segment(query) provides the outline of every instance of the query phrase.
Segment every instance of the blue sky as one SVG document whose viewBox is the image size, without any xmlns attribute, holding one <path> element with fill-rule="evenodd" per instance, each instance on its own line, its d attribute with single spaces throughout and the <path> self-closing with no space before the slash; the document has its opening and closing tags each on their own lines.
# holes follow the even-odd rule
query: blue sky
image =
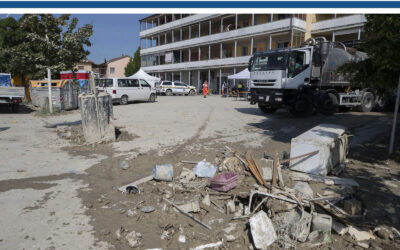
<svg viewBox="0 0 400 250">
<path fill-rule="evenodd" d="M 79 18 L 79 26 L 85 24 L 93 24 L 94 32 L 91 38 L 92 46 L 89 48 L 90 54 L 88 58 L 96 63 L 100 63 L 104 61 L 104 57 L 108 60 L 122 55 L 123 54 L 133 56 L 133 55 L 140 43 L 139 40 L 139 20 L 149 15 L 150 14 L 74 14 L 70 16 Z M 17 19 L 22 15 L 8 15 Z M 7 15 L 1 14 L 0 18 L 3 18 Z"/>
</svg>

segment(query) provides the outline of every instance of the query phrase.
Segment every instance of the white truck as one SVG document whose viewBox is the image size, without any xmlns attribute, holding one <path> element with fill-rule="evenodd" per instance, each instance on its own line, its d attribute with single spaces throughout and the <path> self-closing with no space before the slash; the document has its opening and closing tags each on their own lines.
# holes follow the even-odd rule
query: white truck
<svg viewBox="0 0 400 250">
<path fill-rule="evenodd" d="M 348 49 L 340 42 L 331 42 L 322 37 L 307 39 L 302 46 L 298 48 L 287 48 L 258 52 L 253 55 L 249 62 L 250 80 L 250 104 L 257 104 L 261 111 L 265 113 L 274 113 L 278 108 L 287 107 L 294 116 L 299 117 L 305 117 L 312 114 L 314 110 L 326 115 L 330 115 L 337 111 L 339 106 L 346 108 L 357 108 L 363 112 L 369 112 L 375 106 L 375 92 L 371 89 L 354 89 L 350 84 L 350 77 L 336 72 L 339 66 L 351 61 L 359 61 L 368 58 L 365 53 L 352 49 Z"/>
<path fill-rule="evenodd" d="M 11 74 L 0 73 L 0 104 L 7 105 L 8 105 L 11 110 L 11 111 L 16 112 L 18 109 L 19 105 L 22 101 L 25 96 L 25 91 L 24 87 L 16 87 L 12 85 L 11 78 Z"/>
</svg>

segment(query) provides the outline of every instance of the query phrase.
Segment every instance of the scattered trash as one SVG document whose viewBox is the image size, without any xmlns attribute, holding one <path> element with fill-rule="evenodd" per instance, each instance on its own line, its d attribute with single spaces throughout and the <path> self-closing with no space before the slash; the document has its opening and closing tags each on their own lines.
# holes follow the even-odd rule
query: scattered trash
<svg viewBox="0 0 400 250">
<path fill-rule="evenodd" d="M 151 176 L 148 176 L 138 180 L 126 185 L 119 188 L 117 189 L 120 191 L 124 193 L 126 192 L 126 188 L 129 186 L 136 186 L 140 184 L 144 183 L 148 181 L 153 180 L 153 175 L 149 175 Z"/>
<path fill-rule="evenodd" d="M 187 184 L 192 181 L 196 178 L 195 174 L 190 170 L 186 168 L 182 168 L 182 171 L 178 179 L 181 184 Z"/>
<path fill-rule="evenodd" d="M 126 193 L 131 194 L 135 194 L 139 192 L 139 190 L 136 186 L 132 185 L 128 186 L 127 186 L 125 190 L 126 190 Z"/>
<path fill-rule="evenodd" d="M 178 207 L 178 208 L 186 213 L 193 212 L 198 213 L 196 212 L 200 212 L 200 207 L 199 202 L 198 200 L 194 200 L 185 204 L 176 206 Z"/>
<path fill-rule="evenodd" d="M 126 170 L 130 167 L 127 161 L 123 160 L 120 164 L 120 167 L 124 170 Z"/>
<path fill-rule="evenodd" d="M 230 172 L 224 172 L 226 173 L 222 173 L 212 178 L 210 178 L 210 187 L 215 190 L 219 191 L 226 192 L 236 187 L 237 185 L 238 174 Z"/>
<path fill-rule="evenodd" d="M 312 218 L 312 230 L 315 231 L 321 231 L 326 232 L 330 234 L 331 233 L 332 223 L 332 217 L 329 215 L 323 214 L 313 213 Z"/>
<path fill-rule="evenodd" d="M 277 238 L 277 236 L 273 225 L 270 219 L 264 211 L 260 211 L 255 215 L 251 217 L 249 221 L 251 230 L 251 234 L 253 239 L 254 244 L 257 249 L 265 249 L 273 243 Z"/>
<path fill-rule="evenodd" d="M 153 177 L 155 180 L 166 181 L 172 181 L 173 179 L 173 166 L 170 164 L 164 164 L 160 165 L 155 165 L 153 168 Z"/>
<path fill-rule="evenodd" d="M 202 202 L 202 204 L 206 205 L 208 207 L 211 205 L 210 196 L 209 194 L 206 194 L 203 199 Z"/>
<path fill-rule="evenodd" d="M 150 213 L 154 211 L 156 209 L 152 206 L 146 206 L 142 208 L 141 211 L 145 213 Z"/>
<path fill-rule="evenodd" d="M 138 213 L 134 210 L 128 209 L 126 213 L 128 217 L 131 217 L 137 214 Z"/>
<path fill-rule="evenodd" d="M 349 228 L 349 227 L 346 226 L 341 223 L 334 221 L 332 223 L 332 227 L 333 231 L 337 233 L 337 234 L 341 236 L 347 233 Z"/>
<path fill-rule="evenodd" d="M 133 231 L 131 232 L 125 236 L 126 240 L 128 241 L 128 245 L 133 248 L 135 247 L 139 247 L 141 244 L 142 235 L 140 233 Z"/>
<path fill-rule="evenodd" d="M 177 205 L 170 201 L 164 198 L 163 198 L 164 200 L 176 208 L 178 211 L 192 219 L 203 226 L 211 230 L 211 227 L 205 224 L 191 215 L 180 209 Z"/>
<path fill-rule="evenodd" d="M 350 226 L 348 230 L 348 234 L 352 236 L 356 241 L 363 241 L 371 239 L 375 239 L 375 238 L 371 232 L 362 230 L 357 227 L 353 226 Z"/>
<path fill-rule="evenodd" d="M 302 196 L 303 199 L 312 199 L 314 196 L 313 191 L 309 185 L 305 182 L 296 182 L 296 183 L 293 187 L 293 189 L 298 191 Z"/>
<path fill-rule="evenodd" d="M 224 243 L 221 241 L 219 241 L 215 243 L 211 243 L 204 245 L 198 246 L 194 248 L 190 248 L 190 250 L 201 250 L 209 248 L 216 248 L 222 245 Z"/>
<path fill-rule="evenodd" d="M 126 230 L 122 227 L 120 227 L 120 228 L 116 230 L 115 234 L 116 240 L 120 241 L 119 240 L 121 239 L 123 231 L 124 233 L 125 231 Z"/>
<path fill-rule="evenodd" d="M 215 174 L 217 170 L 217 167 L 208 162 L 204 161 L 201 161 L 200 163 L 199 161 L 193 169 L 194 172 L 197 177 L 213 177 Z"/>
<path fill-rule="evenodd" d="M 186 237 L 183 235 L 179 235 L 178 240 L 179 242 L 184 243 L 186 242 Z"/>
<path fill-rule="evenodd" d="M 235 204 L 236 203 L 232 200 L 230 200 L 226 205 L 228 214 L 233 213 L 234 213 L 236 209 Z"/>
<path fill-rule="evenodd" d="M 242 162 L 236 157 L 227 157 L 222 163 L 219 169 L 221 172 L 224 171 L 239 173 L 243 173 L 244 169 L 244 166 Z"/>
</svg>

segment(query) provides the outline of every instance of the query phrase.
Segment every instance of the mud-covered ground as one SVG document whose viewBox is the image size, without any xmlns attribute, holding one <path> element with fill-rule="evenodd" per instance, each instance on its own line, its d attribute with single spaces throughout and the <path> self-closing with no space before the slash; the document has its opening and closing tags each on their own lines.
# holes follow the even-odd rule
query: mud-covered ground
<svg viewBox="0 0 400 250">
<path fill-rule="evenodd" d="M 217 242 L 230 234 L 234 234 L 235 240 L 223 244 L 228 249 L 244 249 L 252 246 L 247 219 L 232 220 L 235 215 L 219 211 L 225 204 L 224 196 L 210 195 L 215 204 L 208 207 L 201 204 L 201 211 L 194 216 L 211 226 L 212 231 L 205 228 L 166 205 L 162 197 L 181 203 L 197 198 L 201 200 L 208 189 L 197 179 L 193 182 L 194 190 L 180 190 L 178 178 L 183 167 L 192 169 L 194 165 L 181 163 L 182 160 L 195 161 L 206 160 L 217 165 L 225 146 L 244 153 L 251 149 L 255 159 L 261 159 L 265 154 L 272 155 L 274 150 L 290 152 L 290 139 L 321 123 L 339 124 L 348 127 L 352 135 L 348 166 L 341 176 L 355 179 L 360 185 L 354 192 L 354 196 L 362 202 L 367 211 L 366 220 L 377 225 L 393 226 L 399 229 L 400 201 L 399 152 L 400 136 L 393 158 L 387 159 L 388 136 L 391 123 L 390 114 L 374 113 L 365 114 L 354 112 L 339 113 L 330 117 L 318 115 L 305 119 L 296 119 L 283 110 L 266 117 L 255 107 L 246 102 L 216 97 L 159 97 L 157 103 L 136 103 L 124 106 L 114 106 L 115 124 L 119 129 L 117 141 L 94 146 L 83 144 L 80 128 L 80 115 L 78 111 L 72 111 L 60 116 L 39 117 L 30 112 L 11 114 L 5 111 L 0 114 L 4 119 L 0 119 L 0 157 L 6 160 L 1 162 L 0 197 L 0 209 L 9 216 L 1 218 L 1 225 L 11 225 L 7 231 L 3 229 L 0 234 L 0 248 L 5 249 L 26 248 L 87 249 L 92 248 L 131 249 L 124 238 L 118 240 L 115 233 L 120 228 L 124 229 L 123 235 L 134 230 L 142 235 L 140 248 L 186 249 L 200 245 Z M 116 188 L 152 174 L 154 164 L 174 164 L 174 182 L 160 182 L 152 181 L 139 185 L 140 194 L 123 194 Z M 247 203 L 247 194 L 256 182 L 251 174 L 243 172 L 239 186 L 228 193 L 237 194 L 238 202 Z M 332 233 L 333 242 L 319 248 L 342 249 L 360 248 L 353 244 L 349 236 L 339 236 Z M 371 242 L 371 247 L 386 249 L 399 249 L 399 242 L 377 238 Z M 141 208 L 152 205 L 156 211 L 149 213 L 142 213 Z M 222 230 L 233 225 L 228 223 L 236 223 L 232 232 L 227 233 Z M 119 166 L 124 160 L 130 165 L 126 171 Z M 187 242 L 181 243 L 178 239 L 182 234 Z M 311 184 L 314 189 L 322 188 L 316 184 Z M 63 126 L 69 127 L 64 131 Z"/>
</svg>

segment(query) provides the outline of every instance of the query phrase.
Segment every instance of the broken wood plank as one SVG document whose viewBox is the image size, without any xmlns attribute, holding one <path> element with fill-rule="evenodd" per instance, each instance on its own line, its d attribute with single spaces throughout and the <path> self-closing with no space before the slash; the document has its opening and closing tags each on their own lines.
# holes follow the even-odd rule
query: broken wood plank
<svg viewBox="0 0 400 250">
<path fill-rule="evenodd" d="M 276 186 L 277 182 L 278 169 L 279 163 L 278 164 L 279 158 L 278 152 L 279 151 L 275 150 L 274 155 L 273 168 L 272 185 L 274 187 Z"/>
<path fill-rule="evenodd" d="M 316 151 L 315 151 L 301 155 L 291 158 L 283 160 L 279 163 L 283 164 L 289 162 L 293 160 L 294 160 L 305 157 L 310 156 L 312 156 L 318 153 L 320 151 L 318 150 Z"/>
<path fill-rule="evenodd" d="M 352 186 L 358 187 L 360 185 L 353 179 L 328 176 L 322 176 L 306 173 L 298 172 L 291 170 L 292 171 L 287 171 L 287 172 L 290 176 L 291 179 L 295 181 L 309 181 L 326 183 L 327 181 L 330 182 L 335 185 Z"/>
</svg>

